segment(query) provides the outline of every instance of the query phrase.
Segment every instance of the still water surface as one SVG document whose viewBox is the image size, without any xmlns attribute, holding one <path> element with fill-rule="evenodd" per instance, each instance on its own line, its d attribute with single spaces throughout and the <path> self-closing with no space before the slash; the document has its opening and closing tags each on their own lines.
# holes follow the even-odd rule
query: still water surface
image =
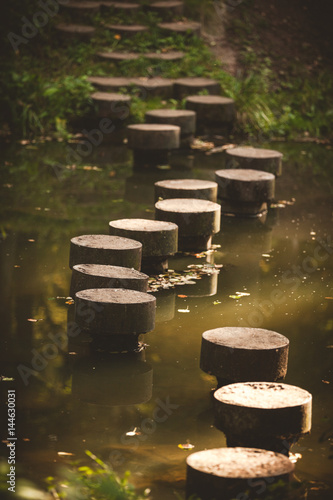
<svg viewBox="0 0 333 500">
<path fill-rule="evenodd" d="M 17 397 L 17 461 L 22 475 L 38 482 L 57 471 L 58 466 L 84 457 L 86 448 L 110 463 L 120 472 L 130 469 L 132 482 L 141 488 L 151 487 L 153 499 L 175 499 L 175 492 L 183 493 L 186 451 L 179 444 L 192 443 L 194 451 L 225 445 L 225 436 L 214 428 L 210 392 L 216 385 L 215 379 L 199 369 L 201 334 L 206 330 L 218 327 L 244 325 L 274 330 L 290 338 L 290 356 L 286 382 L 304 388 L 313 394 L 313 431 L 292 448 L 292 452 L 301 455 L 295 467 L 299 479 L 311 481 L 309 498 L 333 498 L 333 403 L 332 399 L 333 329 L 333 196 L 333 151 L 323 145 L 281 143 L 263 146 L 278 149 L 285 154 L 283 174 L 277 181 L 276 199 L 283 202 L 261 220 L 241 220 L 223 217 L 221 231 L 213 240 L 218 247 L 213 255 L 201 258 L 177 255 L 169 261 L 169 268 L 181 271 L 193 264 L 215 263 L 222 266 L 219 273 L 204 278 L 194 284 L 157 292 L 157 328 L 143 339 L 149 345 L 144 353 L 121 362 L 117 357 L 90 356 L 87 344 L 76 339 L 67 347 L 65 336 L 73 305 L 66 304 L 71 274 L 68 265 L 70 238 L 81 234 L 108 233 L 108 220 L 126 217 L 153 218 L 153 183 L 160 179 L 190 177 L 214 180 L 214 170 L 224 167 L 223 155 L 195 154 L 192 168 L 163 170 L 147 173 L 133 172 L 129 153 L 125 147 L 100 148 L 74 170 L 64 168 L 66 146 L 59 144 L 16 146 L 3 155 L 1 162 L 0 316 L 1 320 L 0 357 L 1 375 L 15 378 L 14 382 L 1 382 L 1 412 L 4 417 L 7 388 L 15 388 Z M 6 439 L 6 427 L 1 423 L 1 439 Z M 0 452 L 6 458 L 7 449 L 4 443 Z M 67 452 L 75 456 L 60 456 L 57 452 Z M 238 297 L 237 292 L 249 294 Z"/>
</svg>

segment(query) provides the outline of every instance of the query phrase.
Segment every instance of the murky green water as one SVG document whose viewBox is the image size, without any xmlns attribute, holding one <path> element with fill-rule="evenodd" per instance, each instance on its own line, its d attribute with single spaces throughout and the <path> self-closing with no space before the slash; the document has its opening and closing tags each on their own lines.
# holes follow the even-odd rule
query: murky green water
<svg viewBox="0 0 333 500">
<path fill-rule="evenodd" d="M 176 490 L 182 494 L 185 477 L 185 458 L 189 452 L 178 448 L 179 444 L 192 443 L 194 451 L 226 445 L 224 435 L 214 428 L 210 393 L 216 381 L 199 370 L 201 332 L 217 327 L 245 325 L 273 329 L 287 336 L 291 342 L 287 382 L 309 390 L 313 395 L 313 431 L 291 449 L 302 456 L 296 464 L 297 477 L 312 482 L 309 498 L 332 498 L 333 430 L 332 402 L 333 310 L 333 222 L 333 151 L 322 145 L 282 144 L 268 145 L 285 153 L 283 176 L 277 181 L 277 200 L 294 201 L 269 213 L 265 220 L 222 219 L 222 231 L 213 242 L 220 246 L 209 260 L 223 265 L 219 275 L 187 286 L 156 294 L 158 306 L 156 329 L 144 339 L 149 346 L 139 359 L 130 359 L 125 367 L 109 359 L 88 356 L 86 344 L 64 345 L 68 312 L 73 306 L 66 304 L 70 279 L 68 264 L 70 238 L 79 234 L 108 233 L 108 220 L 133 216 L 153 219 L 153 182 L 164 178 L 187 177 L 214 179 L 214 170 L 223 167 L 223 155 L 195 154 L 192 169 L 160 170 L 149 173 L 132 172 L 130 153 L 123 147 L 99 148 L 76 169 L 63 168 L 69 151 L 62 144 L 16 146 L 2 156 L 1 167 L 0 315 L 1 323 L 0 374 L 15 378 L 15 382 L 1 382 L 2 417 L 8 388 L 15 388 L 17 396 L 17 462 L 22 475 L 39 481 L 57 470 L 58 465 L 68 463 L 73 456 L 61 456 L 58 452 L 74 453 L 74 459 L 83 458 L 86 448 L 112 463 L 118 471 L 131 470 L 133 482 L 140 487 L 151 487 L 154 499 L 174 499 Z M 192 264 L 203 264 L 205 259 L 178 256 L 168 262 L 171 269 L 181 270 Z M 6 424 L 1 424 L 1 440 L 7 437 Z M 136 427 L 142 434 L 125 435 Z M 7 457 L 7 447 L 2 444 L 2 456 Z M 248 293 L 237 300 L 236 292 Z M 62 339 L 56 348 L 54 338 Z"/>
</svg>

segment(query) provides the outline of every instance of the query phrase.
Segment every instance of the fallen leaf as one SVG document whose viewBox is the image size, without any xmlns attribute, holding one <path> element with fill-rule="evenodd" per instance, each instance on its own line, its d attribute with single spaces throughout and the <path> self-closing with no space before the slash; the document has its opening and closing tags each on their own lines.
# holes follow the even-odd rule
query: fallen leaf
<svg viewBox="0 0 333 500">
<path fill-rule="evenodd" d="M 183 313 L 189 313 L 190 311 L 188 308 L 186 309 L 178 309 L 178 312 Z"/>
<path fill-rule="evenodd" d="M 74 454 L 72 453 L 59 451 L 59 452 L 56 453 L 60 456 L 74 456 Z"/>
<path fill-rule="evenodd" d="M 217 305 L 222 303 L 218 300 L 215 300 L 213 303 L 213 305 Z"/>
<path fill-rule="evenodd" d="M 185 450 L 190 450 L 194 448 L 195 446 L 189 443 L 185 443 L 187 444 L 178 444 L 178 448 Z"/>
<path fill-rule="evenodd" d="M 330 384 L 330 382 L 325 380 L 322 380 L 322 382 L 326 384 Z"/>
<path fill-rule="evenodd" d="M 177 297 L 182 298 L 187 298 L 187 295 L 177 295 Z"/>
</svg>

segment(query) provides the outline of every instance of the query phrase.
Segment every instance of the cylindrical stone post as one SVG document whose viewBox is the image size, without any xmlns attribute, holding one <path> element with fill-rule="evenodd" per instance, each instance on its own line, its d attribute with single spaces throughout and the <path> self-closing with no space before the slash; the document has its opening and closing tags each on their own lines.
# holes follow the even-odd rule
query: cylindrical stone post
<svg viewBox="0 0 333 500">
<path fill-rule="evenodd" d="M 288 362 L 289 340 L 284 336 L 274 331 L 257 328 L 233 327 L 222 327 L 204 332 L 202 336 L 200 367 L 204 372 L 214 375 L 218 381 L 219 385 L 232 382 L 261 381 L 275 381 L 285 378 Z"/>
<path fill-rule="evenodd" d="M 182 16 L 184 9 L 184 2 L 178 1 L 166 0 L 168 1 L 158 1 L 151 3 L 148 7 L 150 11 L 156 12 L 162 19 L 167 20 L 172 20 L 176 16 Z"/>
<path fill-rule="evenodd" d="M 194 95 L 186 98 L 186 109 L 195 111 L 197 115 L 197 133 L 222 133 L 230 130 L 235 119 L 236 112 L 235 111 L 235 103 L 233 99 L 216 95 Z"/>
<path fill-rule="evenodd" d="M 129 116 L 130 112 L 131 101 L 131 97 L 127 95 L 117 93 L 101 92 L 95 92 L 90 96 L 96 108 L 96 113 L 97 117 L 104 117 L 109 118 L 115 120 L 124 120 Z"/>
<path fill-rule="evenodd" d="M 142 250 L 142 244 L 138 241 L 117 236 L 101 235 L 82 235 L 71 239 L 69 265 L 71 269 L 78 264 L 91 264 L 112 265 L 126 267 L 140 270 L 141 266 Z"/>
<path fill-rule="evenodd" d="M 198 94 L 199 92 L 206 91 L 212 95 L 217 95 L 220 93 L 221 89 L 220 83 L 216 80 L 208 78 L 196 77 L 186 77 L 175 80 L 174 85 L 174 91 L 176 99 L 181 99 L 188 96 Z"/>
<path fill-rule="evenodd" d="M 207 200 L 195 199 L 177 198 L 158 201 L 155 205 L 155 215 L 156 219 L 173 222 L 179 227 L 179 232 L 178 247 L 180 251 L 191 252 L 196 252 L 209 249 L 211 245 L 212 236 L 219 232 L 221 213 L 219 204 Z"/>
<path fill-rule="evenodd" d="M 186 146 L 190 145 L 194 138 L 195 133 L 196 129 L 196 115 L 194 111 L 185 110 L 165 109 L 154 109 L 146 112 L 145 117 L 146 123 L 155 123 L 175 125 L 180 127 L 180 139 L 181 145 Z"/>
<path fill-rule="evenodd" d="M 109 228 L 110 234 L 117 236 L 131 237 L 136 239 L 142 243 L 142 269 L 149 273 L 158 273 L 166 271 L 168 267 L 168 257 L 174 255 L 178 249 L 178 228 L 176 224 L 169 222 L 155 220 L 141 219 L 122 219 L 109 222 Z"/>
<path fill-rule="evenodd" d="M 179 22 L 167 22 L 159 23 L 158 26 L 160 29 L 170 34 L 175 35 L 179 34 L 191 36 L 196 36 L 200 37 L 201 33 L 201 24 L 197 22 L 191 21 L 181 21 Z"/>
<path fill-rule="evenodd" d="M 217 198 L 218 186 L 215 182 L 198 179 L 172 179 L 170 180 L 165 180 L 159 181 L 154 184 L 155 188 L 155 200 L 156 202 L 162 199 L 183 198 L 201 199 L 216 202 Z"/>
<path fill-rule="evenodd" d="M 269 149 L 248 147 L 234 147 L 226 150 L 226 168 L 230 169 L 234 168 L 260 170 L 263 171 L 270 172 L 277 176 L 281 175 L 282 171 L 282 160 L 283 154 L 278 151 Z"/>
</svg>

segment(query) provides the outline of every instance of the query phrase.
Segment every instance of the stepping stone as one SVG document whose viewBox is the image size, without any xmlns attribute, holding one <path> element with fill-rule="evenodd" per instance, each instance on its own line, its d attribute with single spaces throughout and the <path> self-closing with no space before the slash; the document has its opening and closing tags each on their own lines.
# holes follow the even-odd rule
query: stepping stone
<svg viewBox="0 0 333 500">
<path fill-rule="evenodd" d="M 197 115 L 197 128 L 204 133 L 208 130 L 212 129 L 217 130 L 223 129 L 223 128 L 232 124 L 235 118 L 235 107 L 234 100 L 229 98 L 216 95 L 198 95 L 196 96 L 190 96 L 186 98 L 186 108 L 195 111 Z"/>
<path fill-rule="evenodd" d="M 197 94 L 202 91 L 206 91 L 212 95 L 220 93 L 221 88 L 219 82 L 213 79 L 208 78 L 196 77 L 186 77 L 175 80 L 174 87 L 175 99 L 181 99 L 190 95 Z"/>
<path fill-rule="evenodd" d="M 92 337 L 101 338 L 109 343 L 110 348 L 120 351 L 125 350 L 134 350 L 138 348 L 138 338 L 140 334 L 144 334 L 153 330 L 155 325 L 155 319 L 156 299 L 152 295 L 134 290 L 124 289 L 109 289 L 102 288 L 98 289 L 88 289 L 77 292 L 75 296 L 75 321 L 82 330 L 88 332 Z"/>
<path fill-rule="evenodd" d="M 141 7 L 140 5 L 135 3 L 121 2 L 117 2 L 113 3 L 113 10 L 117 12 L 126 14 L 126 16 L 130 16 L 133 14 L 137 14 L 137 13 Z"/>
<path fill-rule="evenodd" d="M 175 16 L 182 16 L 184 9 L 184 2 L 180 1 L 157 1 L 159 2 L 154 2 L 150 4 L 149 9 L 150 10 L 157 13 L 161 18 L 166 19 L 171 19 Z"/>
<path fill-rule="evenodd" d="M 309 433 L 311 429 L 312 407 L 312 395 L 307 391 L 295 386 L 274 382 L 247 382 L 227 385 L 214 392 L 216 416 L 216 426 L 226 434 L 228 446 L 252 446 L 258 448 L 271 449 L 275 451 L 280 450 L 286 452 L 288 448 L 287 443 L 293 442 L 302 435 Z"/>
<path fill-rule="evenodd" d="M 153 97 L 160 97 L 165 99 L 169 99 L 173 96 L 174 86 L 174 80 L 159 77 L 153 78 L 141 77 L 131 79 L 131 81 L 133 86 L 137 87 L 141 89 L 141 93 L 140 98 L 144 100 L 145 99 Z"/>
<path fill-rule="evenodd" d="M 98 52 L 97 55 L 99 58 L 113 62 L 115 62 L 130 61 L 139 59 L 140 55 L 140 54 L 135 53 L 117 52 Z"/>
<path fill-rule="evenodd" d="M 163 30 L 175 34 L 194 35 L 199 37 L 201 33 L 201 24 L 197 22 L 191 21 L 181 21 L 177 22 L 172 22 L 158 23 L 158 27 Z"/>
<path fill-rule="evenodd" d="M 87 41 L 91 39 L 94 35 L 96 31 L 95 27 L 90 26 L 74 24 L 70 24 L 60 23 L 55 26 L 55 29 L 64 37 L 66 34 L 66 39 L 79 39 L 82 41 Z"/>
<path fill-rule="evenodd" d="M 69 265 L 71 269 L 78 264 L 91 264 L 112 265 L 131 268 L 138 270 L 141 268 L 142 246 L 140 242 L 135 240 L 116 236 L 102 235 L 82 235 L 71 239 Z"/>
<path fill-rule="evenodd" d="M 92 356 L 87 356 L 77 360 L 74 364 L 73 368 L 72 387 L 72 396 L 86 403 L 107 406 L 131 405 L 142 404 L 150 400 L 152 396 L 152 380 L 153 370 L 151 365 L 144 361 L 143 353 L 130 352 L 126 353 L 105 353 L 96 353 Z"/>
<path fill-rule="evenodd" d="M 278 151 L 260 148 L 244 147 L 238 147 L 234 148 L 226 149 L 227 158 L 226 163 L 226 168 L 235 168 L 260 170 L 270 172 L 278 176 L 282 174 L 282 160 L 283 154 Z"/>
<path fill-rule="evenodd" d="M 70 296 L 74 297 L 77 292 L 85 289 L 94 288 L 122 288 L 135 290 L 147 293 L 149 276 L 136 270 L 125 267 L 108 265 L 92 264 L 81 264 L 73 266 L 70 292 Z"/>
<path fill-rule="evenodd" d="M 158 53 L 150 52 L 143 54 L 142 54 L 145 58 L 158 61 L 178 61 L 184 58 L 185 57 L 185 53 L 180 51 L 171 51 L 169 52 L 164 52 Z"/>
<path fill-rule="evenodd" d="M 223 213 L 229 213 L 237 215 L 251 216 L 255 216 L 259 215 L 267 210 L 267 202 L 271 201 L 274 197 L 275 191 L 275 176 L 270 173 L 257 170 L 245 169 L 223 169 L 215 172 L 215 177 L 218 184 L 218 196 L 221 200 L 221 209 Z"/>
<path fill-rule="evenodd" d="M 210 201 L 199 199 L 187 199 L 176 198 L 159 201 L 155 204 L 155 218 L 161 220 L 173 222 L 179 227 L 179 240 L 178 245 L 179 251 L 192 252 L 204 251 L 210 248 L 213 235 L 219 232 L 220 228 L 221 208 L 219 204 Z"/>
<path fill-rule="evenodd" d="M 169 180 L 165 180 L 159 181 L 154 184 L 155 188 L 155 199 L 156 203 L 160 199 L 184 198 L 201 199 L 216 202 L 217 200 L 217 194 L 218 186 L 215 182 L 197 179 L 173 179 Z"/>
<path fill-rule="evenodd" d="M 136 239 L 142 243 L 142 269 L 146 272 L 159 273 L 168 270 L 168 257 L 173 255 L 177 252 L 178 246 L 178 229 L 177 225 L 169 222 L 155 220 L 139 219 L 122 219 L 109 222 L 109 230 L 111 235 Z"/>
<path fill-rule="evenodd" d="M 97 109 L 97 116 L 115 119 L 122 120 L 128 117 L 130 113 L 131 98 L 130 96 L 118 93 L 99 92 L 95 92 L 90 96 Z"/>
<path fill-rule="evenodd" d="M 147 26 L 139 25 L 121 25 L 105 24 L 105 28 L 109 30 L 117 33 L 117 34 L 129 36 L 134 35 L 148 31 L 149 28 Z"/>
<path fill-rule="evenodd" d="M 238 447 L 234 448 L 224 448 L 210 449 L 193 453 L 186 458 L 187 467 L 186 494 L 187 499 L 194 497 L 203 500 L 229 500 L 233 499 L 246 500 L 257 498 L 260 484 L 260 493 L 265 486 L 279 481 L 287 483 L 293 479 L 294 465 L 288 458 L 281 454 L 259 449 Z"/>
<path fill-rule="evenodd" d="M 66 11 L 70 13 L 70 14 L 75 20 L 87 18 L 91 19 L 95 15 L 100 11 L 100 3 L 91 1 L 69 1 L 64 2 L 60 1 L 59 4 L 62 11 Z"/>
<path fill-rule="evenodd" d="M 157 123 L 174 125 L 180 127 L 180 137 L 182 145 L 190 145 L 194 138 L 195 133 L 196 129 L 196 116 L 195 112 L 186 110 L 164 109 L 154 109 L 156 110 L 147 111 L 145 115 L 145 119 L 146 123 Z"/>
<path fill-rule="evenodd" d="M 136 124 L 127 126 L 128 136 L 128 147 L 133 150 L 134 162 L 134 166 L 143 167 L 155 166 L 159 164 L 168 164 L 169 153 L 171 150 L 179 148 L 180 142 L 180 128 L 172 125 L 156 124 Z"/>
<path fill-rule="evenodd" d="M 91 76 L 87 77 L 87 81 L 94 85 L 98 89 L 104 91 L 112 91 L 110 92 L 118 91 L 122 88 L 129 89 L 132 87 L 132 78 L 117 77 L 113 77 Z"/>
<path fill-rule="evenodd" d="M 276 381 L 284 378 L 287 372 L 289 345 L 289 340 L 284 336 L 273 331 L 258 328 L 224 327 L 205 331 L 202 336 L 200 367 L 204 372 L 214 375 L 218 381 L 219 385 L 232 382 L 259 381 Z"/>
</svg>

